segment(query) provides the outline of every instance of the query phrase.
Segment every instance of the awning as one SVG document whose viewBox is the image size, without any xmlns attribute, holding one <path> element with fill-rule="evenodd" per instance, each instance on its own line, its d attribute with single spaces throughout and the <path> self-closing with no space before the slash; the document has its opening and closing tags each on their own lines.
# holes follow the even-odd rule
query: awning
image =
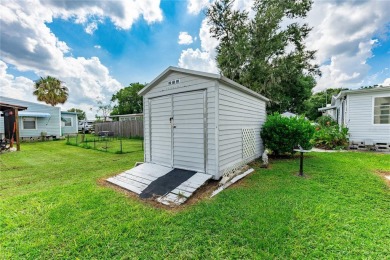
<svg viewBox="0 0 390 260">
<path fill-rule="evenodd" d="M 329 110 L 337 108 L 336 106 L 330 106 L 328 107 L 318 108 L 318 112 L 319 110 L 320 112 Z"/>
<path fill-rule="evenodd" d="M 20 117 L 33 117 L 48 118 L 52 116 L 48 113 L 34 112 L 32 112 L 23 111 L 18 113 Z"/>
</svg>

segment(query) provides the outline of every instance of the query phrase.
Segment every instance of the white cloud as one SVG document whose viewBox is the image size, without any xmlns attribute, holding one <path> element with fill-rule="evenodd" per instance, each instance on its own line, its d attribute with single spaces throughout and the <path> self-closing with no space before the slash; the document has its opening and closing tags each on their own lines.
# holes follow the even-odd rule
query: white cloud
<svg viewBox="0 0 390 260">
<path fill-rule="evenodd" d="M 179 35 L 178 40 L 178 44 L 183 45 L 188 45 L 192 43 L 193 43 L 193 41 L 192 36 L 187 33 L 189 32 L 180 32 Z"/>
<path fill-rule="evenodd" d="M 34 92 L 33 91 L 34 82 L 26 77 L 15 77 L 7 72 L 8 67 L 6 63 L 1 60 L 0 61 L 0 96 L 5 96 L 18 99 L 30 101 L 35 101 L 30 93 Z"/>
<path fill-rule="evenodd" d="M 104 17 L 109 18 L 118 28 L 125 29 L 130 29 L 134 22 L 142 16 L 147 23 L 159 22 L 163 20 L 162 10 L 160 8 L 160 0 L 139 0 L 129 1 L 125 0 L 105 1 L 92 1 L 88 0 L 70 1 L 46 0 L 41 0 L 42 5 L 48 6 L 53 13 L 53 17 L 58 17 L 64 19 L 74 19 L 75 22 L 85 24 L 92 18 L 96 22 L 97 21 L 102 22 Z"/>
<path fill-rule="evenodd" d="M 373 50 L 377 43 L 376 36 L 379 40 L 388 39 L 388 31 L 386 31 L 386 24 L 389 24 L 390 20 L 388 13 L 390 9 L 390 1 L 344 1 L 330 0 L 328 1 L 315 1 L 306 21 L 313 29 L 309 36 L 307 43 L 308 48 L 318 50 L 316 56 L 316 61 L 320 66 L 323 76 L 317 79 L 316 91 L 331 87 L 359 87 L 366 82 L 370 72 L 370 67 L 366 62 L 373 57 Z M 203 21 L 200 29 L 201 49 L 189 49 L 182 51 L 179 61 L 179 66 L 183 67 L 200 68 L 208 68 L 216 72 L 215 54 L 216 41 L 212 39 L 208 30 L 206 22 Z M 201 1 L 189 0 L 187 7 L 188 13 L 197 14 L 204 8 L 208 6 L 210 1 Z M 253 1 L 238 0 L 233 3 L 233 9 L 238 10 L 244 10 L 248 12 L 250 17 L 254 17 L 254 13 L 251 9 Z M 374 82 L 371 84 L 376 84 L 379 82 Z"/>
<path fill-rule="evenodd" d="M 101 49 L 101 46 L 99 45 L 94 45 L 94 48 L 99 49 Z"/>
<path fill-rule="evenodd" d="M 200 11 L 209 6 L 210 2 L 210 0 L 188 0 L 187 6 L 187 10 L 190 14 L 197 15 L 201 12 Z"/>
<path fill-rule="evenodd" d="M 318 1 L 314 3 L 312 11 L 309 13 L 308 20 L 309 25 L 314 27 L 307 42 L 310 49 L 317 49 L 317 61 L 321 66 L 323 76 L 317 80 L 316 92 L 331 87 L 347 87 L 356 88 L 362 86 L 369 74 L 370 67 L 367 63 L 368 59 L 372 58 L 372 53 L 377 43 L 376 36 L 384 32 L 385 27 L 390 21 L 388 14 L 390 7 L 390 1 Z"/>
<path fill-rule="evenodd" d="M 97 31 L 98 26 L 96 22 L 92 22 L 90 23 L 89 23 L 85 29 L 86 33 L 90 34 L 91 35 L 93 34 L 96 29 Z"/>
<path fill-rule="evenodd" d="M 209 30 L 210 28 L 208 24 L 206 19 L 203 19 L 201 27 L 199 33 L 199 38 L 201 42 L 201 49 L 195 49 L 190 48 L 182 51 L 179 61 L 178 66 L 184 68 L 197 70 L 214 73 L 218 73 L 217 65 L 215 60 L 216 50 L 218 43 L 216 39 L 211 37 Z"/>
<path fill-rule="evenodd" d="M 108 102 L 112 94 L 123 86 L 111 76 L 109 70 L 100 61 L 97 57 L 86 58 L 82 57 L 73 57 L 68 55 L 70 48 L 65 42 L 59 40 L 45 24 L 51 22 L 55 15 L 52 7 L 48 9 L 39 2 L 25 1 L 20 2 L 14 1 L 0 4 L 0 47 L 0 54 L 2 58 L 0 76 L 2 94 L 16 98 L 33 101 L 32 91 L 33 81 L 24 77 L 15 77 L 7 73 L 7 64 L 12 64 L 17 71 L 31 71 L 40 77 L 49 75 L 59 78 L 69 89 L 69 101 L 62 107 L 66 108 L 73 103 L 78 108 L 78 104 L 86 106 L 96 106 L 96 98 Z M 81 2 L 67 1 L 66 5 L 79 4 Z M 83 22 L 81 13 L 73 16 Z M 87 1 L 90 9 L 93 2 Z M 56 0 L 54 4 L 65 4 Z M 70 16 L 70 10 L 63 13 Z M 106 2 L 118 4 L 119 1 Z"/>
<path fill-rule="evenodd" d="M 382 83 L 379 85 L 386 86 L 390 86 L 390 78 L 386 78 L 388 79 L 385 79 L 383 83 Z"/>
</svg>

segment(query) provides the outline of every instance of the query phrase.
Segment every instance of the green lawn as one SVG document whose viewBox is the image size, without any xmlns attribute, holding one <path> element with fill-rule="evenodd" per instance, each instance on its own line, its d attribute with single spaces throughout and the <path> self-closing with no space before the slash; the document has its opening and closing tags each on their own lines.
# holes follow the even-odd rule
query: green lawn
<svg viewBox="0 0 390 260">
<path fill-rule="evenodd" d="M 258 169 L 236 186 L 222 192 L 212 199 L 208 199 L 177 212 L 152 207 L 113 189 L 99 185 L 98 180 L 131 168 L 136 161 L 141 161 L 143 157 L 142 151 L 125 154 L 112 154 L 66 145 L 64 140 L 50 142 L 22 144 L 22 152 L 0 154 L 0 259 L 12 259 L 95 258 L 99 259 L 112 258 L 170 259 L 205 258 L 255 258 L 304 259 L 311 258 L 388 259 L 390 255 L 390 189 L 374 171 L 390 171 L 390 155 L 366 153 L 310 153 L 305 160 L 305 169 L 310 178 L 303 179 L 293 176 L 299 165 L 298 159 L 271 161 L 272 169 Z"/>
<path fill-rule="evenodd" d="M 135 139 L 112 137 L 101 137 L 90 134 L 79 134 L 77 135 L 72 135 L 66 136 L 66 143 L 69 145 L 79 146 L 80 148 L 97 150 L 105 152 L 114 153 L 131 153 L 141 151 L 143 150 L 143 141 L 140 139 Z"/>
</svg>

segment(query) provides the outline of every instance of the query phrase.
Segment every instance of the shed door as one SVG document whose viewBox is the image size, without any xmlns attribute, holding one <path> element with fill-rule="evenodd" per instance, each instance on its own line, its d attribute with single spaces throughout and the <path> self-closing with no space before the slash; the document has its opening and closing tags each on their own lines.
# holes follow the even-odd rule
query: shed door
<svg viewBox="0 0 390 260">
<path fill-rule="evenodd" d="M 164 96 L 161 97 L 150 99 L 150 104 L 151 108 L 150 110 L 151 132 L 150 130 L 151 138 L 151 162 L 162 165 L 172 167 L 172 135 L 170 119 L 172 116 L 172 96 Z"/>
<path fill-rule="evenodd" d="M 206 124 L 205 117 L 206 110 L 205 101 L 205 91 L 197 91 L 193 92 L 180 93 L 173 95 L 173 166 L 176 168 L 195 170 L 203 172 L 205 171 L 205 152 L 206 148 L 205 143 L 205 128 Z"/>
</svg>

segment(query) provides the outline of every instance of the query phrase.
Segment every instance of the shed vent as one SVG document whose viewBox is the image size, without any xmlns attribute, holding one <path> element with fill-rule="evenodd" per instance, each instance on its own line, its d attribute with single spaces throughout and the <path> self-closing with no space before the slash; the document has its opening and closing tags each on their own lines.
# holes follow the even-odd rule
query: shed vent
<svg viewBox="0 0 390 260">
<path fill-rule="evenodd" d="M 175 79 L 177 80 L 172 80 L 168 82 L 168 85 L 179 84 L 180 83 L 180 79 Z"/>
<path fill-rule="evenodd" d="M 243 128 L 242 131 L 242 158 L 244 159 L 252 157 L 255 155 L 255 129 L 253 128 Z"/>
</svg>

